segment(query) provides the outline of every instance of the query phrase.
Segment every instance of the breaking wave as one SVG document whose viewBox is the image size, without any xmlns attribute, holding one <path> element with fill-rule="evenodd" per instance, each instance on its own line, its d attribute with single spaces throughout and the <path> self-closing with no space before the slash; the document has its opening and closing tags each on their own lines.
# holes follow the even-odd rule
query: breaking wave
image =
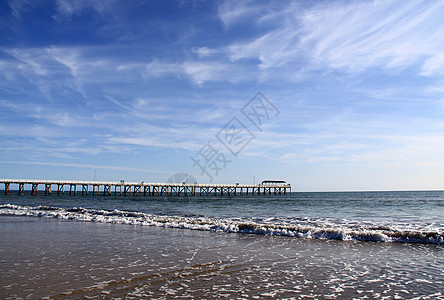
<svg viewBox="0 0 444 300">
<path fill-rule="evenodd" d="M 305 224 L 298 224 L 277 219 L 260 220 L 250 219 L 229 219 L 192 216 L 170 216 L 154 215 L 146 213 L 116 210 L 106 210 L 88 209 L 79 207 L 63 208 L 48 206 L 22 206 L 10 204 L 0 205 L 0 215 L 29 216 L 81 221 L 121 224 L 151 226 L 220 232 L 267 235 L 295 237 L 300 238 L 354 241 L 393 242 L 410 243 L 435 244 L 444 244 L 444 232 L 442 228 L 434 230 L 413 230 L 399 229 L 389 226 L 359 225 L 331 224 L 327 225 L 324 221 L 317 223 L 312 221 Z"/>
</svg>

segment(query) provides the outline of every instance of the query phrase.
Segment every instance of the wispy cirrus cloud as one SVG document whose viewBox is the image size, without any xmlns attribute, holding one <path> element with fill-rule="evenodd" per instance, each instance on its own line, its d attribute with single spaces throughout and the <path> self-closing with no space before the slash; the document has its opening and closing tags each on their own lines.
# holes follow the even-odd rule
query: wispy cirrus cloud
<svg viewBox="0 0 444 300">
<path fill-rule="evenodd" d="M 80 15 L 86 11 L 92 11 L 96 12 L 100 16 L 104 17 L 104 16 L 109 14 L 112 10 L 112 4 L 116 1 L 110 0 L 87 0 L 89 1 L 73 0 L 69 1 L 65 0 L 55 0 L 54 2 L 55 6 L 52 17 L 58 22 L 68 20 L 73 16 Z M 37 1 L 21 0 L 10 0 L 8 3 L 12 13 L 12 16 L 21 21 L 23 14 L 27 14 L 36 6 L 41 5 Z"/>
<path fill-rule="evenodd" d="M 73 0 L 68 1 L 66 0 L 56 0 L 56 13 L 52 16 L 56 21 L 61 22 L 67 19 L 69 19 L 73 16 L 82 14 L 86 10 L 90 10 L 98 13 L 102 17 L 109 16 L 112 9 L 112 5 L 114 1 L 110 0 L 87 0 L 89 1 Z"/>
<path fill-rule="evenodd" d="M 173 75 L 179 78 L 186 78 L 195 84 L 201 85 L 207 82 L 234 82 L 244 81 L 250 79 L 247 75 L 248 70 L 243 67 L 229 62 L 214 60 L 209 60 L 205 61 L 199 60 L 187 60 L 179 63 L 175 63 L 154 61 L 147 64 L 145 72 L 146 76 L 154 76 L 158 77 L 163 76 L 169 76 Z"/>
<path fill-rule="evenodd" d="M 0 164 L 15 164 L 32 165 L 49 166 L 70 167 L 90 169 L 98 169 L 113 170 L 122 171 L 137 172 L 152 173 L 167 174 L 171 174 L 171 171 L 159 170 L 154 169 L 138 168 L 127 167 L 111 165 L 86 164 L 74 163 L 57 163 L 45 161 L 0 161 Z"/>
<path fill-rule="evenodd" d="M 225 25 L 226 26 L 230 26 L 241 20 L 250 19 L 251 15 L 257 6 L 251 1 L 243 1 L 239 2 L 235 1 L 228 1 L 222 3 L 218 9 L 220 18 Z"/>
<path fill-rule="evenodd" d="M 280 9 L 257 16 L 239 7 L 234 7 L 231 15 L 229 6 L 224 5 L 220 12 L 220 18 L 228 22 L 226 16 L 248 16 L 258 23 L 263 20 L 273 21 L 275 26 L 251 40 L 232 43 L 225 48 L 225 53 L 232 61 L 241 63 L 245 59 L 258 59 L 260 69 L 271 77 L 276 74 L 276 70 L 284 71 L 286 75 L 322 69 L 339 70 L 352 73 L 358 73 L 373 67 L 385 69 L 403 69 L 417 64 L 419 74 L 430 76 L 434 74 L 441 76 L 442 54 L 442 45 L 440 41 L 444 39 L 444 29 L 435 26 L 441 18 L 444 4 L 440 2 L 428 3 L 424 5 L 423 1 L 413 1 L 406 3 L 402 1 L 371 1 L 367 2 L 332 2 L 315 4 L 310 7 L 302 7 L 298 4 L 289 4 Z M 205 52 L 212 52 L 211 48 Z"/>
<path fill-rule="evenodd" d="M 420 75 L 430 77 L 444 77 L 444 50 L 442 51 L 438 52 L 425 61 L 425 62 L 422 66 Z"/>
<path fill-rule="evenodd" d="M 351 72 L 358 72 L 374 66 L 379 66 L 385 68 L 402 68 L 417 63 L 423 63 L 425 58 L 431 57 L 442 49 L 441 43 L 437 40 L 444 38 L 444 30 L 438 29 L 433 25 L 439 19 L 444 8 L 444 4 L 437 2 L 432 5 L 424 5 L 423 1 L 406 2 L 382 2 L 376 1 L 361 3 L 357 2 L 352 5 L 339 5 L 315 7 L 314 11 L 304 14 L 301 19 L 302 29 L 301 45 L 315 51 L 307 52 L 315 64 L 319 66 L 326 65 L 333 68 L 344 69 Z"/>
<path fill-rule="evenodd" d="M 6 61 L 2 61 L 2 68 L 6 74 L 11 74 L 9 78 L 19 75 L 26 78 L 42 91 L 49 96 L 46 82 L 54 82 L 54 76 L 65 80 L 64 87 L 69 86 L 84 96 L 88 95 L 84 85 L 100 84 L 105 80 L 109 83 L 113 81 L 123 83 L 136 80 L 140 82 L 147 79 L 159 77 L 174 77 L 178 79 L 186 79 L 197 85 L 201 85 L 207 82 L 236 82 L 250 80 L 252 76 L 248 76 L 249 68 L 224 61 L 209 60 L 205 61 L 189 59 L 179 62 L 172 62 L 155 60 L 147 62 L 138 58 L 128 58 L 124 61 L 118 57 L 101 55 L 101 49 L 96 47 L 51 47 L 42 48 L 14 49 L 3 49 L 7 54 L 20 64 L 10 64 Z"/>
</svg>

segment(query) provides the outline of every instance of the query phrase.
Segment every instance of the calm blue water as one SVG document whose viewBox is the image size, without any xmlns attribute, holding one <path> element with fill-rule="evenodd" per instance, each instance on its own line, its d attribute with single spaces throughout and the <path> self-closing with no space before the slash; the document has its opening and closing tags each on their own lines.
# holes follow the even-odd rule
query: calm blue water
<svg viewBox="0 0 444 300">
<path fill-rule="evenodd" d="M 8 299 L 53 297 L 70 299 L 93 298 L 173 299 L 187 297 L 195 299 L 222 298 L 262 299 L 267 297 L 293 299 L 444 299 L 442 285 L 444 278 L 444 191 L 427 192 L 364 192 L 334 193 L 295 193 L 279 196 L 183 197 L 82 196 L 30 195 L 19 196 L 13 192 L 8 196 L 0 194 L 0 299 Z"/>
<path fill-rule="evenodd" d="M 69 196 L 45 195 L 32 196 L 28 193 L 19 197 L 13 190 L 9 196 L 1 195 L 0 202 L 0 215 L 24 215 L 85 221 L 144 225 L 151 226 L 172 227 L 188 229 L 291 236 L 302 238 L 394 242 L 411 242 L 444 244 L 444 191 L 384 192 L 353 192 L 293 193 L 289 195 L 276 196 L 160 197 L 138 196 Z"/>
</svg>

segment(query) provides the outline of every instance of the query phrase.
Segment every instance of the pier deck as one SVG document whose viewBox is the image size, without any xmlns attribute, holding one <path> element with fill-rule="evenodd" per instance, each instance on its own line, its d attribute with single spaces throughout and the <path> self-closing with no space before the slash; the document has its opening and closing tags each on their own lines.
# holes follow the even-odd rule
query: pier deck
<svg viewBox="0 0 444 300">
<path fill-rule="evenodd" d="M 109 196 L 113 194 L 127 196 L 127 195 L 160 196 L 208 196 L 213 195 L 217 196 L 232 195 L 285 195 L 291 191 L 291 185 L 286 183 L 277 183 L 248 185 L 244 184 L 209 184 L 187 183 L 158 183 L 136 182 L 130 182 L 122 181 L 118 182 L 104 181 L 86 181 L 52 180 L 12 179 L 0 179 L 0 184 L 3 183 L 5 187 L 4 194 L 9 196 L 11 192 L 10 185 L 14 184 L 18 185 L 18 194 L 23 196 L 25 189 L 25 185 L 31 186 L 31 195 L 37 195 L 39 190 L 40 185 L 44 186 L 44 191 L 45 195 L 51 195 L 53 192 L 59 195 L 67 194 L 72 195 L 82 194 L 80 195 L 100 195 Z M 53 191 L 53 186 L 58 188 Z"/>
</svg>

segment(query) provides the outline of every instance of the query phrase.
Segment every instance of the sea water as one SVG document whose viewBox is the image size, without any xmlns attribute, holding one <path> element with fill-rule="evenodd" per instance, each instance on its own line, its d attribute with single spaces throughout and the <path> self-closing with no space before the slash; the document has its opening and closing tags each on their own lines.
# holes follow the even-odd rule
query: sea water
<svg viewBox="0 0 444 300">
<path fill-rule="evenodd" d="M 443 299 L 444 265 L 444 191 L 383 192 L 294 193 L 287 195 L 164 197 L 136 196 L 73 196 L 18 195 L 12 190 L 10 195 L 0 197 L 0 297 L 5 298 L 32 298 L 48 296 L 68 298 L 94 297 L 105 298 L 205 298 L 218 297 L 241 298 L 288 298 L 329 299 L 376 298 Z"/>
<path fill-rule="evenodd" d="M 28 194 L 23 196 L 11 195 L 1 198 L 0 207 L 0 215 L 10 215 L 42 217 L 98 222 L 154 226 L 251 234 L 280 235 L 304 238 L 391 242 L 406 242 L 444 244 L 444 191 L 410 192 L 403 192 L 347 192 L 325 193 L 293 193 L 288 195 L 220 196 L 169 197 L 125 196 L 34 196 Z"/>
</svg>

